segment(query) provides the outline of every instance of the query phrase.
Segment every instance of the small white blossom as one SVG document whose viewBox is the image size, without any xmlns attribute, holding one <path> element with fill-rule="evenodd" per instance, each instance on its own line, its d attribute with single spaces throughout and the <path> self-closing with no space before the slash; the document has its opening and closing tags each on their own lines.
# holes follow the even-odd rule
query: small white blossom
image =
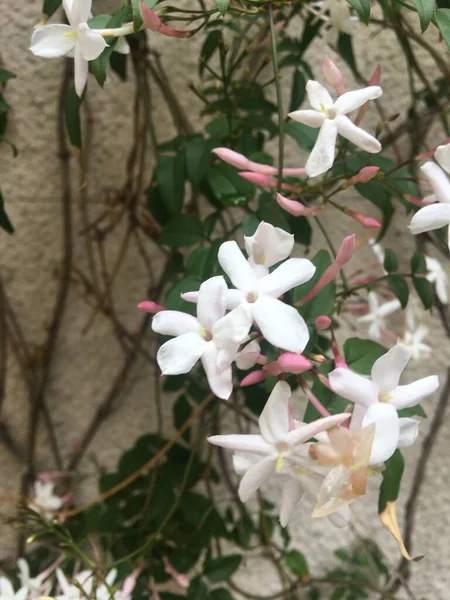
<svg viewBox="0 0 450 600">
<path fill-rule="evenodd" d="M 0 600 L 25 600 L 28 596 L 28 589 L 25 587 L 21 587 L 16 593 L 11 582 L 5 577 L 0 577 Z"/>
<path fill-rule="evenodd" d="M 62 508 L 64 502 L 62 498 L 54 494 L 54 486 L 53 482 L 44 482 L 37 480 L 34 484 L 34 501 L 28 506 L 49 520 L 55 518 L 55 513 L 51 511 L 56 511 Z"/>
<path fill-rule="evenodd" d="M 448 291 L 448 276 L 441 264 L 437 259 L 427 256 L 426 257 L 427 276 L 426 277 L 430 282 L 435 284 L 435 291 L 438 298 L 442 304 L 448 304 L 449 300 Z"/>
<path fill-rule="evenodd" d="M 410 348 L 412 358 L 416 360 L 423 360 L 428 358 L 431 354 L 432 348 L 424 342 L 425 339 L 429 332 L 429 330 L 426 326 L 422 325 L 417 326 L 415 319 L 415 311 L 414 307 L 408 305 L 405 314 L 406 328 L 401 342 Z"/>
<path fill-rule="evenodd" d="M 368 336 L 374 341 L 378 341 L 381 339 L 383 330 L 386 328 L 386 317 L 392 314 L 401 308 L 401 302 L 397 299 L 392 300 L 380 305 L 377 294 L 374 292 L 369 292 L 368 299 L 369 312 L 366 314 L 358 318 L 358 322 L 362 323 L 369 324 Z"/>
<path fill-rule="evenodd" d="M 323 0 L 325 1 L 315 2 L 312 6 L 314 10 L 312 12 L 325 22 L 326 40 L 329 44 L 334 46 L 337 44 L 339 35 L 343 33 L 349 35 L 354 34 L 355 25 L 359 20 L 357 16 L 351 14 L 350 5 L 346 0 Z M 328 16 L 324 15 L 328 12 Z"/>
</svg>

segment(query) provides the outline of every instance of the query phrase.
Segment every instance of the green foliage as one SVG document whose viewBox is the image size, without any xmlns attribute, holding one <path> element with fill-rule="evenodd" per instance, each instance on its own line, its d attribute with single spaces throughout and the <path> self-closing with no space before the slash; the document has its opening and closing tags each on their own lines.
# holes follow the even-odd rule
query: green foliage
<svg viewBox="0 0 450 600">
<path fill-rule="evenodd" d="M 50 17 L 59 9 L 62 3 L 62 0 L 44 0 L 43 4 L 42 13 L 47 16 Z"/>
<path fill-rule="evenodd" d="M 307 561 L 303 554 L 296 550 L 291 550 L 286 553 L 284 557 L 286 564 L 292 573 L 301 579 L 305 578 L 309 575 L 309 571 Z"/>
<path fill-rule="evenodd" d="M 395 295 L 399 300 L 401 304 L 402 308 L 405 308 L 408 302 L 409 294 L 409 288 L 406 280 L 403 276 L 399 275 L 394 275 L 390 274 L 387 278 L 388 287 Z"/>
<path fill-rule="evenodd" d="M 422 277 L 412 277 L 413 285 L 425 309 L 428 309 L 432 307 L 434 302 L 434 291 L 433 286 L 426 278 Z"/>
<path fill-rule="evenodd" d="M 399 263 L 398 258 L 394 251 L 390 249 L 385 249 L 385 256 L 383 264 L 384 269 L 389 273 L 397 271 L 399 267 Z"/>
<path fill-rule="evenodd" d="M 242 561 L 242 557 L 238 555 L 229 555 L 209 559 L 206 562 L 203 569 L 205 575 L 211 583 L 217 583 L 228 580 L 239 567 Z"/>
<path fill-rule="evenodd" d="M 68 91 L 65 103 L 65 119 L 67 131 L 71 145 L 77 148 L 82 148 L 81 116 L 80 111 L 84 96 L 81 99 L 77 94 L 73 84 Z"/>
<path fill-rule="evenodd" d="M 2 193 L 0 189 L 0 227 L 10 234 L 14 234 L 14 228 L 6 212 L 4 198 Z"/>
<path fill-rule="evenodd" d="M 380 487 L 378 511 L 381 513 L 386 509 L 387 502 L 395 501 L 398 497 L 404 468 L 404 460 L 400 450 L 396 450 L 394 454 L 386 462 L 386 467 L 382 474 L 383 480 Z"/>
<path fill-rule="evenodd" d="M 450 8 L 437 8 L 436 11 L 436 21 L 440 32 L 449 50 L 450 50 Z"/>
<path fill-rule="evenodd" d="M 373 364 L 379 358 L 386 353 L 386 349 L 378 343 L 371 340 L 368 340 L 356 338 L 348 338 L 344 344 L 344 356 L 349 368 L 363 375 L 370 375 Z"/>
<path fill-rule="evenodd" d="M 435 0 L 413 0 L 413 3 L 416 9 L 419 16 L 421 29 L 423 33 L 428 27 L 430 23 L 433 16 L 435 5 Z"/>
<path fill-rule="evenodd" d="M 367 25 L 369 24 L 371 4 L 370 0 L 347 0 L 349 3 L 355 10 L 362 21 Z"/>
</svg>

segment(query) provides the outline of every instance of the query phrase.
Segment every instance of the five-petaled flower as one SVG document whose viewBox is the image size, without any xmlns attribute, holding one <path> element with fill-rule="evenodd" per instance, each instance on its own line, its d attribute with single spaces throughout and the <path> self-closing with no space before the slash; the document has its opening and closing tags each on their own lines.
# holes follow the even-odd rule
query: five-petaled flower
<svg viewBox="0 0 450 600">
<path fill-rule="evenodd" d="M 310 178 L 324 173 L 333 166 L 334 158 L 337 133 L 367 152 L 376 153 L 381 150 L 381 144 L 377 139 L 353 123 L 346 115 L 351 112 L 361 107 L 369 101 L 378 98 L 383 93 L 380 86 L 371 86 L 358 90 L 344 93 L 334 102 L 326 89 L 317 81 L 309 80 L 306 87 L 309 101 L 313 110 L 299 110 L 289 113 L 289 117 L 298 122 L 315 128 L 320 127 L 318 138 L 305 166 L 306 172 Z"/>
<path fill-rule="evenodd" d="M 55 517 L 55 512 L 62 508 L 64 501 L 62 498 L 54 494 L 54 485 L 52 481 L 45 482 L 36 480 L 34 484 L 34 500 L 29 504 L 29 508 L 39 513 L 47 519 L 51 519 Z"/>
<path fill-rule="evenodd" d="M 380 340 L 385 329 L 385 318 L 400 309 L 401 305 L 398 299 L 391 300 L 380 305 L 377 294 L 374 292 L 369 292 L 368 297 L 368 302 L 369 312 L 366 314 L 358 318 L 358 322 L 363 323 L 370 323 L 369 327 L 368 334 L 371 339 L 376 341 Z"/>
</svg>

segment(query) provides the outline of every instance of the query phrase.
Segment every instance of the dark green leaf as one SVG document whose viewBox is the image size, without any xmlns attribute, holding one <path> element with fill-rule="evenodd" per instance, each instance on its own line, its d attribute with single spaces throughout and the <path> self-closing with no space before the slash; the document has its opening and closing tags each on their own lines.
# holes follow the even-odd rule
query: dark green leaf
<svg viewBox="0 0 450 600">
<path fill-rule="evenodd" d="M 385 270 L 390 273 L 397 271 L 399 267 L 399 263 L 398 258 L 394 251 L 390 249 L 386 249 L 384 259 L 383 265 Z"/>
<path fill-rule="evenodd" d="M 51 17 L 61 5 L 62 4 L 62 0 L 44 0 L 42 12 L 49 17 Z"/>
<path fill-rule="evenodd" d="M 427 271 L 426 260 L 425 255 L 415 252 L 411 259 L 411 272 L 414 274 L 425 274 Z"/>
<path fill-rule="evenodd" d="M 287 566 L 295 575 L 301 578 L 307 577 L 309 575 L 309 571 L 307 561 L 303 554 L 296 550 L 292 550 L 287 552 L 284 558 Z"/>
<path fill-rule="evenodd" d="M 16 78 L 16 75 L 13 73 L 5 69 L 1 68 L 0 69 L 0 82 L 4 84 L 11 79 Z"/>
<path fill-rule="evenodd" d="M 196 188 L 199 185 L 212 163 L 212 155 L 211 151 L 214 146 L 213 142 L 209 140 L 205 140 L 200 137 L 196 137 L 187 141 L 186 148 L 186 163 L 187 177 Z"/>
<path fill-rule="evenodd" d="M 416 291 L 425 309 L 428 309 L 432 307 L 434 302 L 434 291 L 433 284 L 424 277 L 412 277 L 413 284 Z"/>
<path fill-rule="evenodd" d="M 305 78 L 303 74 L 300 70 L 296 69 L 293 74 L 291 93 L 290 108 L 290 112 L 300 109 L 299 108 L 302 104 L 305 97 L 306 87 L 306 82 Z"/>
<path fill-rule="evenodd" d="M 387 283 L 389 288 L 396 296 L 399 300 L 403 309 L 407 306 L 408 301 L 409 297 L 409 287 L 406 280 L 403 276 L 399 275 L 389 275 L 387 278 Z"/>
<path fill-rule="evenodd" d="M 185 171 L 185 163 L 184 152 L 178 152 L 176 156 L 161 156 L 155 171 L 156 178 L 159 185 L 162 198 L 168 210 L 172 215 L 176 215 L 180 213 L 182 209 L 184 201 Z"/>
<path fill-rule="evenodd" d="M 194 244 L 203 241 L 205 238 L 202 224 L 194 215 L 186 214 L 181 214 L 172 218 L 162 229 L 159 241 L 162 245 L 166 245 L 172 248 L 176 248 L 193 245 Z"/>
<path fill-rule="evenodd" d="M 164 303 L 167 309 L 174 310 L 178 310 L 192 314 L 195 314 L 195 304 L 187 302 L 180 297 L 181 293 L 198 290 L 202 281 L 197 277 L 191 276 L 187 276 L 175 284 L 166 295 Z"/>
<path fill-rule="evenodd" d="M 244 235 L 249 237 L 253 236 L 260 223 L 260 221 L 256 215 L 246 215 L 242 221 L 242 230 Z"/>
<path fill-rule="evenodd" d="M 369 24 L 371 4 L 370 0 L 347 0 L 351 6 L 355 9 L 361 20 L 367 25 Z"/>
<path fill-rule="evenodd" d="M 202 75 L 206 64 L 207 64 L 212 57 L 216 50 L 218 49 L 219 45 L 223 44 L 222 34 L 220 30 L 212 30 L 208 35 L 205 40 L 200 53 L 199 69 L 200 75 Z"/>
<path fill-rule="evenodd" d="M 402 476 L 404 468 L 404 460 L 400 451 L 396 450 L 394 454 L 385 463 L 386 467 L 382 475 L 383 479 L 380 488 L 378 510 L 381 514 L 385 509 L 388 502 L 394 501 L 398 498 Z"/>
<path fill-rule="evenodd" d="M 223 15 L 225 15 L 228 9 L 229 5 L 229 0 L 215 0 L 216 6 L 219 12 Z"/>
<path fill-rule="evenodd" d="M 226 556 L 218 557 L 207 560 L 204 566 L 204 573 L 211 583 L 215 583 L 229 579 L 239 567 L 242 561 L 242 557 L 238 555 L 230 555 Z"/>
<path fill-rule="evenodd" d="M 335 303 L 336 287 L 334 280 L 326 286 L 308 302 L 299 307 L 299 311 L 305 320 L 309 322 L 313 320 L 318 316 L 323 315 L 332 315 Z M 306 283 L 294 289 L 293 298 L 295 302 L 304 297 L 314 286 L 319 280 L 332 261 L 328 251 L 322 249 L 311 259 L 316 268 L 314 276 Z"/>
<path fill-rule="evenodd" d="M 450 8 L 440 8 L 436 10 L 436 18 L 437 24 L 443 38 L 449 49 L 450 49 Z"/>
<path fill-rule="evenodd" d="M 187 596 L 188 600 L 208 600 L 210 596 L 209 588 L 203 582 L 199 576 L 191 581 L 190 585 L 188 589 Z"/>
<path fill-rule="evenodd" d="M 344 354 L 346 362 L 351 369 L 363 375 L 370 375 L 373 364 L 376 360 L 386 353 L 387 349 L 375 342 L 370 340 L 355 338 L 348 338 L 344 344 Z"/>
<path fill-rule="evenodd" d="M 147 191 L 147 207 L 152 215 L 160 225 L 164 225 L 171 219 L 171 215 L 165 203 L 164 203 L 159 185 L 157 181 L 153 180 L 149 187 Z"/>
<path fill-rule="evenodd" d="M 80 109 L 84 96 L 81 99 L 77 94 L 74 85 L 72 85 L 67 93 L 65 105 L 65 118 L 68 135 L 71 145 L 81 149 L 82 143 Z"/>
<path fill-rule="evenodd" d="M 427 416 L 424 410 L 420 404 L 407 408 L 398 410 L 398 416 L 401 417 L 410 417 L 417 416 L 425 418 L 427 418 Z"/>
<path fill-rule="evenodd" d="M 233 597 L 229 591 L 225 588 L 217 588 L 211 592 L 211 596 L 212 600 L 233 600 Z"/>
<path fill-rule="evenodd" d="M 435 4 L 435 0 L 413 0 L 413 4 L 414 4 L 419 15 L 421 29 L 423 33 L 428 27 L 431 21 L 434 12 Z"/>
<path fill-rule="evenodd" d="M 5 210 L 5 206 L 3 194 L 0 189 L 0 227 L 10 234 L 13 234 L 15 230 Z"/>
<path fill-rule="evenodd" d="M 284 130 L 286 134 L 293 138 L 300 147 L 305 150 L 310 151 L 312 150 L 316 142 L 319 130 L 305 125 L 297 122 L 289 121 L 284 125 Z"/>
<path fill-rule="evenodd" d="M 344 33 L 340 33 L 338 40 L 338 50 L 340 54 L 347 64 L 357 79 L 361 77 L 359 73 L 355 59 L 353 48 L 352 36 Z"/>
<path fill-rule="evenodd" d="M 178 429 L 185 423 L 192 413 L 192 409 L 190 404 L 185 395 L 181 395 L 174 404 L 173 409 L 173 420 L 174 426 Z M 183 438 L 189 443 L 191 435 L 190 427 L 183 433 Z"/>
<path fill-rule="evenodd" d="M 122 81 L 127 81 L 127 55 L 116 52 L 112 52 L 110 60 L 110 65 L 113 71 L 119 76 Z"/>
</svg>

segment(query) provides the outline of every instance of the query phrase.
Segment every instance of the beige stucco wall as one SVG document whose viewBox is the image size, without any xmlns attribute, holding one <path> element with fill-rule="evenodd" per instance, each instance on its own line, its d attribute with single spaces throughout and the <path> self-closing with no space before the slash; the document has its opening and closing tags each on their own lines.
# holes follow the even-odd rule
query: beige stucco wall
<svg viewBox="0 0 450 600">
<path fill-rule="evenodd" d="M 0 233 L 0 273 L 30 346 L 38 352 L 52 313 L 61 253 L 61 187 L 56 130 L 56 108 L 63 61 L 46 61 L 32 56 L 28 50 L 31 29 L 38 19 L 40 0 L 17 3 L 9 11 L 9 2 L 2 0 L 0 10 L 8 16 L 3 25 L 0 55 L 5 67 L 19 74 L 8 86 L 7 97 L 12 107 L 8 135 L 19 148 L 19 157 L 12 160 L 8 147 L 0 147 L 0 184 L 7 200 L 8 212 L 18 231 L 12 238 Z M 54 420 L 63 457 L 67 459 L 109 387 L 112 377 L 122 365 L 122 352 L 114 340 L 110 322 L 98 314 L 88 333 L 82 333 L 91 314 L 78 284 L 72 286 L 47 394 L 48 405 Z M 411 586 L 417 598 L 449 599 L 450 477 L 448 454 L 450 439 L 450 418 L 448 414 L 429 464 L 419 504 L 414 551 L 427 554 L 425 560 L 413 566 Z M 89 208 L 91 219 L 101 211 L 105 188 L 119 188 L 125 180 L 125 159 L 131 141 L 133 80 L 121 84 L 114 76 L 102 91 L 91 81 L 88 97 L 92 121 L 92 148 L 89 164 Z M 116 408 L 94 440 L 81 465 L 76 499 L 92 497 L 95 492 L 95 463 L 111 464 L 141 434 L 154 429 L 156 418 L 152 395 L 155 370 L 143 359 L 138 359 Z M 373 29 L 371 34 L 361 26 L 356 33 L 362 69 L 368 76 L 379 62 L 383 68 L 384 105 L 388 115 L 400 112 L 403 117 L 408 103 L 405 62 L 390 32 Z M 188 79 L 196 79 L 196 62 L 201 35 L 188 42 L 154 37 L 151 42 L 160 50 L 178 96 L 195 124 L 200 104 L 187 87 Z M 300 509 L 292 529 L 299 547 L 309 551 L 317 574 L 332 561 L 332 549 L 353 539 L 351 531 L 336 530 L 309 518 L 308 511 Z M 146 274 L 134 251 L 129 253 L 119 274 L 114 294 L 117 312 L 131 330 L 137 327 L 141 317 L 133 307 L 145 297 Z M 8 423 L 21 450 L 25 449 L 28 411 L 27 391 L 18 366 L 10 353 L 2 418 Z M 436 352 L 425 365 L 414 365 L 407 374 L 411 378 L 437 372 L 442 378 L 450 361 L 450 349 L 437 318 L 430 318 L 430 340 Z M 365 503 L 356 526 L 359 531 L 375 536 L 394 566 L 398 557 L 394 542 L 378 523 L 374 495 Z M 16 494 L 25 465 L 0 445 L 0 494 Z M 73 191 L 74 241 L 75 263 L 84 269 L 86 262 L 80 217 L 77 168 L 71 160 L 71 180 Z M 244 584 L 262 593 L 277 588 L 272 575 L 250 562 Z M 405 219 L 400 218 L 388 236 L 388 245 L 409 257 L 414 241 L 405 231 Z M 156 89 L 153 98 L 159 135 L 170 137 L 174 129 Z M 355 229 L 353 221 L 336 220 L 334 213 L 325 219 L 334 240 L 338 240 Z M 408 461 L 401 499 L 407 498 L 414 466 L 420 451 L 420 441 L 405 453 Z M 37 465 L 42 470 L 53 468 L 44 433 L 41 433 Z M 0 557 L 10 556 L 15 534 L 3 525 L 0 546 Z M 108 244 L 108 258 L 113 260 L 125 230 L 120 226 Z M 318 66 L 325 48 L 319 44 L 311 49 L 308 57 Z M 293 166 L 303 159 L 297 149 L 288 145 L 287 160 Z M 355 261 L 355 267 L 373 260 L 365 249 Z M 98 1 L 94 11 L 100 13 L 117 3 Z M 171 425 L 170 401 L 165 405 L 165 424 Z M 425 401 L 426 410 L 431 414 L 436 396 Z M 11 505 L 5 504 L 0 510 L 1 514 L 11 512 Z M 421 440 L 428 429 L 428 421 L 421 426 Z M 340 334 L 343 341 L 345 330 L 354 331 L 349 322 Z M 323 245 L 319 233 L 313 246 Z M 429 60 L 423 57 L 425 69 L 431 69 Z M 367 123 L 376 123 L 374 110 Z M 160 255 L 151 250 L 156 263 Z M 438 51 L 446 52 L 441 44 Z"/>
</svg>

